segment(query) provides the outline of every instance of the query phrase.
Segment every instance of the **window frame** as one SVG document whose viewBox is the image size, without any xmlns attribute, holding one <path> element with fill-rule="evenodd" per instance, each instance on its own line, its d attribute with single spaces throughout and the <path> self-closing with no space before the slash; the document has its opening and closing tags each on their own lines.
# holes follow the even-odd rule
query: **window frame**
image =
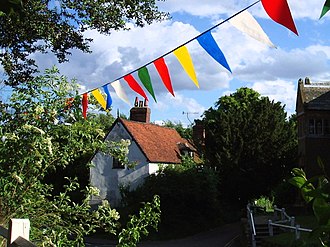
<svg viewBox="0 0 330 247">
<path fill-rule="evenodd" d="M 125 164 L 124 164 L 114 157 L 112 157 L 112 169 L 125 169 Z"/>
</svg>

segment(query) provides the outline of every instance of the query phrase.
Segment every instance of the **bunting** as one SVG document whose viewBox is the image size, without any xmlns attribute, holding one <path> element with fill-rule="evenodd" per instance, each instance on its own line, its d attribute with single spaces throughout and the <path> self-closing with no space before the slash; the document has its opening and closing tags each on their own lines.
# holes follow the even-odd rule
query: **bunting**
<svg viewBox="0 0 330 247">
<path fill-rule="evenodd" d="M 233 26 L 242 32 L 245 33 L 251 37 L 267 45 L 272 48 L 276 48 L 276 47 L 271 41 L 267 35 L 254 17 L 246 10 L 245 10 L 228 21 L 233 25 Z"/>
<path fill-rule="evenodd" d="M 139 94 L 147 100 L 148 100 L 148 98 L 143 90 L 138 83 L 131 74 L 124 76 L 124 80 L 127 82 L 131 89 Z"/>
<path fill-rule="evenodd" d="M 326 0 L 326 1 L 323 7 L 321 14 L 319 18 L 320 20 L 330 9 L 330 0 Z"/>
<path fill-rule="evenodd" d="M 151 95 L 155 101 L 156 103 L 157 101 L 154 92 L 149 73 L 147 68 L 144 66 L 138 70 L 138 75 L 141 81 L 144 86 L 148 91 Z"/>
<path fill-rule="evenodd" d="M 161 57 L 153 62 L 163 82 L 163 83 L 169 92 L 175 97 L 173 89 L 169 72 L 168 68 L 163 57 Z"/>
<path fill-rule="evenodd" d="M 86 93 L 84 93 L 82 98 L 82 102 L 83 114 L 84 119 L 87 119 L 87 115 L 88 103 L 88 94 Z"/>
<path fill-rule="evenodd" d="M 99 89 L 96 89 L 91 92 L 95 98 L 106 111 L 106 102 L 104 98 Z"/>
<path fill-rule="evenodd" d="M 261 0 L 263 6 L 265 10 L 271 19 L 272 19 L 276 22 L 284 26 L 293 32 L 298 36 L 298 32 L 294 23 L 289 6 L 286 0 Z"/>
<path fill-rule="evenodd" d="M 83 115 L 85 119 L 87 118 L 88 98 L 88 93 L 91 92 L 104 109 L 108 109 L 112 103 L 111 95 L 107 85 L 111 85 L 115 91 L 118 97 L 127 103 L 130 104 L 126 94 L 119 80 L 124 79 L 132 90 L 139 94 L 148 102 L 148 97 L 142 88 L 134 78 L 133 73 L 137 72 L 140 80 L 153 98 L 157 102 L 154 91 L 149 72 L 147 68 L 149 64 L 153 63 L 163 83 L 169 92 L 175 97 L 169 71 L 165 61 L 164 57 L 172 53 L 174 54 L 187 74 L 197 87 L 199 86 L 193 62 L 186 45 L 190 42 L 196 39 L 205 51 L 221 65 L 229 71 L 232 72 L 228 63 L 225 57 L 211 33 L 213 29 L 228 21 L 239 30 L 271 47 L 275 47 L 274 45 L 253 16 L 247 10 L 261 1 L 266 12 L 272 20 L 287 28 L 298 35 L 298 33 L 288 5 L 287 0 L 257 0 L 257 1 L 223 21 L 212 27 L 206 31 L 169 52 L 135 70 L 130 73 L 102 86 L 104 91 L 107 96 L 106 101 L 98 88 L 91 91 L 87 92 L 82 95 L 82 101 Z M 330 0 L 326 0 L 320 16 L 321 19 L 330 9 Z"/>
<path fill-rule="evenodd" d="M 224 67 L 229 71 L 232 72 L 226 60 L 224 55 L 218 46 L 211 33 L 211 31 L 209 31 L 205 33 L 197 38 L 198 43 L 202 46 L 209 55 L 215 59 L 218 63 Z"/>
<path fill-rule="evenodd" d="M 199 86 L 199 85 L 195 72 L 193 63 L 188 50 L 185 46 L 181 46 L 173 52 L 176 57 L 188 75 L 195 84 L 198 88 Z"/>
<path fill-rule="evenodd" d="M 114 89 L 118 97 L 122 100 L 128 104 L 130 104 L 130 103 L 126 94 L 119 80 L 117 80 L 115 81 L 110 84 Z"/>
<path fill-rule="evenodd" d="M 105 86 L 102 86 L 104 91 L 107 96 L 106 105 L 106 110 L 110 108 L 112 104 L 112 99 L 107 85 L 103 85 Z"/>
</svg>

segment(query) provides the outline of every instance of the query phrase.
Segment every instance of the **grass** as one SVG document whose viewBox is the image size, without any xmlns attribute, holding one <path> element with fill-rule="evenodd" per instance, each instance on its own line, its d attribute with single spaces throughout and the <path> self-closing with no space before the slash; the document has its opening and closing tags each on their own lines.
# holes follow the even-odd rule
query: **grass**
<svg viewBox="0 0 330 247">
<path fill-rule="evenodd" d="M 316 247 L 322 246 L 318 240 L 317 239 L 313 239 L 309 233 L 305 232 L 301 232 L 301 236 L 299 240 L 295 240 L 295 232 L 287 232 L 275 236 L 266 238 L 264 239 L 265 245 L 265 246 L 272 247 L 296 247 L 301 246 Z M 314 216 L 310 215 L 306 216 L 297 216 L 296 219 L 296 224 L 298 224 L 303 228 L 307 228 L 312 229 L 316 227 L 317 226 L 317 222 Z"/>
<path fill-rule="evenodd" d="M 301 233 L 301 238 L 298 240 L 295 239 L 295 233 L 293 232 L 289 232 L 281 234 L 275 236 L 264 239 L 265 246 L 270 247 L 300 247 L 304 246 L 313 247 L 322 247 L 321 243 L 317 240 L 313 239 L 311 239 L 309 233 L 305 232 Z"/>
</svg>

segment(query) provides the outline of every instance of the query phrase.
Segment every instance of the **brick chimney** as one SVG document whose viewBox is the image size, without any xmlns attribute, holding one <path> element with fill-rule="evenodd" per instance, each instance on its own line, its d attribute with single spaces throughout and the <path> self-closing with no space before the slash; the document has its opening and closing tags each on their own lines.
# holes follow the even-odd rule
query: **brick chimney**
<svg viewBox="0 0 330 247">
<path fill-rule="evenodd" d="M 204 125 L 202 120 L 196 119 L 195 120 L 195 125 L 192 127 L 193 131 L 192 138 L 193 136 L 193 141 L 195 145 L 199 151 L 202 151 L 205 145 L 205 130 Z"/>
<path fill-rule="evenodd" d="M 150 115 L 151 111 L 149 107 L 148 106 L 148 102 L 147 100 L 141 101 L 138 100 L 138 97 L 136 97 L 135 101 L 134 106 L 130 111 L 130 120 L 139 122 L 150 123 Z"/>
</svg>

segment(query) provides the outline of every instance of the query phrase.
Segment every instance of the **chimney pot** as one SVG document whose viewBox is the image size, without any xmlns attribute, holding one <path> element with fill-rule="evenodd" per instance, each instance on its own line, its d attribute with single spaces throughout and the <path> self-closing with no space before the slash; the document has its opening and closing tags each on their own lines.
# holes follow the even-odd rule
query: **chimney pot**
<svg viewBox="0 0 330 247">
<path fill-rule="evenodd" d="M 130 120 L 139 122 L 150 123 L 150 119 L 151 109 L 146 106 L 144 101 L 139 101 L 136 97 L 134 106 L 130 111 Z"/>
<path fill-rule="evenodd" d="M 310 84 L 310 80 L 307 76 L 305 79 L 305 83 L 306 85 L 310 85 L 311 83 Z"/>
</svg>

